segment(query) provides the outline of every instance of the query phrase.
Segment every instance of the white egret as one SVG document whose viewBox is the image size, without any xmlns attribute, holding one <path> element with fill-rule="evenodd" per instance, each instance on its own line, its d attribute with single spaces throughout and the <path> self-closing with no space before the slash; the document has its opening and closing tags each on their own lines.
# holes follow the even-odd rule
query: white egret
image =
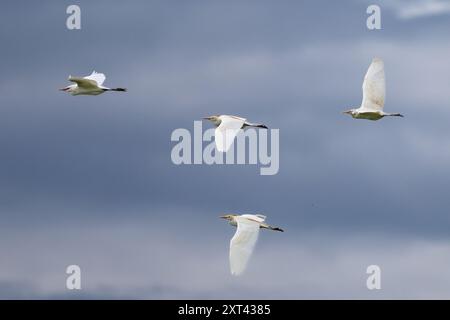
<svg viewBox="0 0 450 320">
<path fill-rule="evenodd" d="M 215 141 L 217 150 L 221 152 L 227 152 L 233 143 L 234 139 L 241 129 L 245 129 L 247 127 L 252 127 L 263 128 L 267 129 L 267 125 L 252 123 L 248 122 L 245 118 L 229 115 L 216 115 L 203 118 L 203 119 L 211 121 L 216 127 L 215 134 Z"/>
<path fill-rule="evenodd" d="M 103 93 L 107 91 L 116 91 L 123 92 L 128 91 L 124 88 L 112 88 L 104 87 L 103 84 L 106 78 L 104 74 L 93 71 L 91 75 L 84 77 L 75 77 L 69 76 L 68 80 L 75 83 L 59 90 L 67 92 L 73 95 L 98 95 Z"/>
<path fill-rule="evenodd" d="M 272 227 L 264 222 L 266 218 L 264 215 L 259 215 L 246 214 L 242 215 L 230 214 L 221 216 L 221 218 L 228 220 L 230 225 L 237 226 L 237 230 L 230 242 L 230 250 L 229 254 L 231 274 L 237 276 L 243 273 L 246 267 L 255 245 L 256 244 L 260 228 L 283 232 L 283 230 L 277 227 Z"/>
<path fill-rule="evenodd" d="M 363 84 L 363 97 L 361 107 L 352 109 L 343 112 L 344 114 L 348 114 L 357 119 L 378 120 L 386 116 L 394 116 L 403 117 L 403 115 L 399 113 L 387 113 L 383 111 L 385 100 L 385 94 L 386 88 L 385 81 L 384 64 L 382 60 L 378 58 L 374 58 L 365 76 Z"/>
</svg>

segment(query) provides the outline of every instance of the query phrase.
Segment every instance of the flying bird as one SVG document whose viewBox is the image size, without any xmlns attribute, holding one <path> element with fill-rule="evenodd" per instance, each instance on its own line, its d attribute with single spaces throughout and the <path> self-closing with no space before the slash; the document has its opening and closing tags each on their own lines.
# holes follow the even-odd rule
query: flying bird
<svg viewBox="0 0 450 320">
<path fill-rule="evenodd" d="M 91 75 L 84 77 L 75 77 L 69 76 L 68 80 L 75 83 L 59 90 L 67 92 L 73 95 L 98 95 L 103 93 L 107 91 L 116 91 L 123 92 L 128 91 L 124 88 L 110 88 L 103 86 L 103 81 L 104 83 L 106 76 L 102 73 L 98 73 L 94 70 Z"/>
<path fill-rule="evenodd" d="M 266 216 L 257 214 L 258 215 L 248 214 L 241 215 L 231 214 L 221 216 L 221 218 L 228 220 L 230 225 L 237 226 L 237 230 L 230 242 L 230 250 L 229 254 L 231 274 L 237 276 L 243 273 L 246 267 L 255 245 L 256 244 L 260 228 L 283 232 L 281 228 L 271 226 L 265 223 Z"/>
<path fill-rule="evenodd" d="M 378 120 L 386 116 L 394 116 L 403 117 L 403 115 L 399 113 L 387 113 L 383 111 L 385 100 L 385 93 L 386 89 L 385 80 L 384 64 L 382 60 L 378 58 L 374 58 L 365 76 L 362 88 L 363 90 L 363 97 L 361 107 L 352 109 L 343 112 L 344 114 L 348 114 L 357 119 Z"/>
<path fill-rule="evenodd" d="M 216 127 L 215 132 L 215 141 L 217 150 L 221 152 L 227 152 L 230 148 L 234 140 L 234 139 L 241 129 L 245 129 L 247 127 L 252 127 L 263 128 L 268 129 L 266 125 L 262 124 L 250 123 L 244 118 L 239 117 L 230 115 L 215 115 L 213 116 L 206 117 L 202 119 L 211 121 Z"/>
</svg>

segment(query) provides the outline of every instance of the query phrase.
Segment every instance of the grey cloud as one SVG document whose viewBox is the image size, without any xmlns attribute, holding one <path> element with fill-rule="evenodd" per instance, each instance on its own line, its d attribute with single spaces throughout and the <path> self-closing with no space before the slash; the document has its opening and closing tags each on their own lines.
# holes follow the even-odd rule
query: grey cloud
<svg viewBox="0 0 450 320">
<path fill-rule="evenodd" d="M 399 0 L 395 0 L 391 1 L 382 1 L 382 5 L 394 10 L 397 16 L 402 19 L 414 19 L 428 17 L 432 16 L 445 15 L 450 13 L 450 4 L 445 0 L 415 0 L 411 1 Z"/>
<path fill-rule="evenodd" d="M 48 229 L 44 237 L 40 231 L 27 231 L 27 237 L 33 238 L 34 245 L 40 248 L 39 252 L 27 251 L 28 244 L 21 241 L 25 234 L 12 234 L 6 230 L 8 240 L 16 246 L 14 257 L 2 269 L 0 277 L 14 279 L 28 275 L 27 286 L 12 282 L 2 282 L 3 297 L 80 298 L 136 298 L 140 299 L 218 298 L 351 298 L 443 298 L 449 294 L 448 277 L 449 249 L 446 241 L 418 239 L 391 236 L 386 238 L 377 233 L 344 236 L 319 230 L 298 234 L 289 230 L 284 234 L 263 232 L 245 277 L 235 278 L 228 273 L 228 240 L 234 230 L 219 220 L 209 231 L 205 227 L 211 223 L 200 223 L 189 227 L 192 237 L 183 236 L 183 224 L 160 223 L 156 228 L 149 219 L 145 225 L 106 223 L 101 227 L 84 225 L 76 226 L 65 225 L 62 231 Z M 65 267 L 69 264 L 79 264 L 82 271 L 82 290 L 77 292 L 65 290 Z M 373 264 L 380 265 L 382 272 L 382 291 L 369 291 L 365 286 L 367 276 L 366 267 Z M 20 261 L 34 261 L 33 265 L 25 265 Z M 193 236 L 202 233 L 202 238 Z"/>
</svg>

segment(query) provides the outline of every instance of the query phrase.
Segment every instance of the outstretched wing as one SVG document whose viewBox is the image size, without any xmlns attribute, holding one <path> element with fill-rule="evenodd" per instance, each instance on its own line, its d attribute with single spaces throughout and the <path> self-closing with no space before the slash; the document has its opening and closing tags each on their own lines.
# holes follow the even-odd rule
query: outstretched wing
<svg viewBox="0 0 450 320">
<path fill-rule="evenodd" d="M 363 84 L 363 93 L 362 108 L 371 111 L 382 111 L 384 106 L 385 98 L 385 81 L 384 64 L 382 60 L 376 57 L 372 62 L 365 76 Z"/>
<path fill-rule="evenodd" d="M 78 87 L 86 89 L 97 89 L 98 87 L 97 82 L 93 80 L 84 78 L 74 77 L 70 76 L 68 79 L 68 80 L 77 84 L 78 86 Z"/>
<path fill-rule="evenodd" d="M 246 119 L 238 117 L 230 116 L 220 116 L 221 121 L 220 125 L 216 128 L 215 133 L 215 141 L 217 150 L 221 152 L 227 152 L 230 148 L 236 136 L 241 129 Z"/>
<path fill-rule="evenodd" d="M 98 86 L 102 86 L 106 78 L 104 74 L 102 73 L 98 73 L 95 71 L 93 71 L 91 75 L 84 77 L 84 79 L 92 80 L 96 82 Z"/>
<path fill-rule="evenodd" d="M 232 275 L 239 275 L 243 273 L 251 256 L 258 238 L 259 231 L 260 227 L 260 223 L 252 220 L 250 220 L 242 216 L 240 216 L 235 218 L 237 222 L 237 230 L 230 242 L 230 267 Z"/>
<path fill-rule="evenodd" d="M 250 220 L 253 220 L 260 223 L 264 222 L 266 218 L 266 216 L 261 214 L 244 214 L 239 217 L 244 217 Z"/>
</svg>

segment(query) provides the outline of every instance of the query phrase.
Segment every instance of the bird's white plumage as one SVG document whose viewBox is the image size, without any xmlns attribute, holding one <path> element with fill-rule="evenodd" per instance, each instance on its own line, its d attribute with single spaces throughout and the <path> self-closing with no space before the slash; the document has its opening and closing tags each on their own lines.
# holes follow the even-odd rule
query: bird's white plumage
<svg viewBox="0 0 450 320">
<path fill-rule="evenodd" d="M 102 86 L 102 85 L 106 78 L 104 74 L 93 71 L 91 75 L 85 77 L 79 78 L 81 77 L 73 77 L 69 76 L 69 81 L 74 82 L 76 83 L 78 87 L 82 90 L 96 90 L 107 89 L 107 88 Z"/>
<path fill-rule="evenodd" d="M 84 77 L 84 79 L 92 80 L 96 82 L 98 86 L 102 86 L 106 78 L 104 74 L 102 73 L 98 73 L 95 71 L 93 71 L 91 75 Z"/>
<path fill-rule="evenodd" d="M 240 216 L 248 219 L 256 221 L 260 223 L 264 222 L 266 218 L 266 216 L 259 214 L 254 214 L 256 215 L 250 214 L 244 214 Z"/>
<path fill-rule="evenodd" d="M 99 88 L 97 84 L 94 80 L 84 78 L 72 77 L 70 76 L 68 80 L 75 83 L 78 88 L 86 90 L 94 90 L 99 89 Z"/>
<path fill-rule="evenodd" d="M 124 92 L 127 90 L 124 88 L 113 88 L 113 89 L 103 86 L 103 84 L 106 78 L 104 74 L 93 71 L 89 76 L 81 77 L 75 77 L 69 76 L 68 80 L 75 83 L 59 90 L 64 91 L 73 95 L 99 95 L 107 91 L 119 91 Z"/>
<path fill-rule="evenodd" d="M 232 275 L 240 275 L 244 271 L 251 256 L 258 238 L 260 223 L 257 221 L 263 219 L 255 215 L 244 215 L 235 217 L 237 224 L 237 230 L 230 242 L 230 266 Z"/>
<path fill-rule="evenodd" d="M 368 111 L 382 111 L 384 106 L 385 98 L 385 93 L 386 89 L 385 80 L 384 64 L 382 60 L 378 58 L 374 58 L 365 76 L 363 84 L 363 98 L 361 108 L 361 112 Z"/>
<path fill-rule="evenodd" d="M 230 148 L 235 138 L 245 123 L 246 119 L 234 116 L 223 115 L 219 117 L 221 121 L 220 125 L 215 129 L 215 141 L 217 150 L 221 152 L 227 152 Z"/>
</svg>

